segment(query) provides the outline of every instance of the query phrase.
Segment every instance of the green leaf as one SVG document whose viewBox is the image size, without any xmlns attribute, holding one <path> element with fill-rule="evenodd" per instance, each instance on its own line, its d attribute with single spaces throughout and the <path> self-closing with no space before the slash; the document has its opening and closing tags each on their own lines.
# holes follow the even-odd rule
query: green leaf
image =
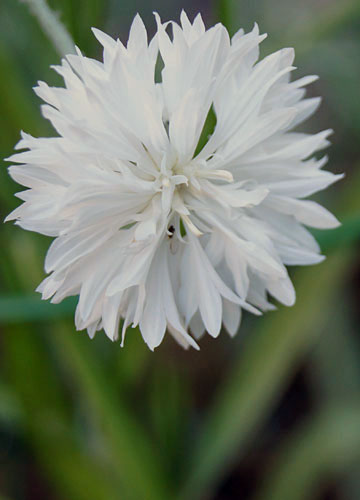
<svg viewBox="0 0 360 500">
<path fill-rule="evenodd" d="M 2 426 L 17 427 L 22 423 L 23 413 L 21 405 L 18 396 L 10 385 L 6 384 L 2 381 L 0 381 L 0 422 Z"/>
<path fill-rule="evenodd" d="M 329 256 L 329 259 L 316 269 L 316 281 L 312 267 L 303 269 L 295 282 L 298 296 L 296 306 L 287 309 L 283 308 L 276 312 L 267 314 L 258 330 L 249 337 L 224 383 L 220 387 L 212 408 L 205 421 L 198 441 L 194 446 L 194 454 L 189 465 L 187 482 L 180 498 L 202 499 L 208 493 L 224 474 L 229 463 L 244 450 L 276 404 L 286 385 L 289 378 L 306 352 L 316 339 L 319 327 L 327 317 L 329 305 L 341 288 L 341 284 L 346 276 L 346 271 L 352 262 L 353 254 L 345 251 Z"/>
<path fill-rule="evenodd" d="M 360 240 L 360 214 L 355 214 L 346 217 L 342 222 L 342 225 L 335 229 L 326 231 L 316 230 L 311 231 L 321 246 L 322 250 L 325 254 L 331 251 L 346 247 Z"/>
<path fill-rule="evenodd" d="M 320 485 L 322 480 L 344 471 L 350 466 L 353 461 L 360 458 L 360 404 L 351 407 L 339 408 L 328 408 L 302 425 L 296 431 L 288 440 L 270 468 L 260 491 L 255 500 L 281 500 L 289 498 L 293 500 L 306 500 L 313 497 L 313 490 Z"/>
<path fill-rule="evenodd" d="M 97 500 L 104 498 L 108 500 L 118 500 L 120 485 L 117 478 L 112 477 L 101 456 L 91 452 L 86 448 L 81 446 L 81 442 L 74 432 L 70 405 L 53 363 L 38 332 L 23 326 L 4 328 L 2 334 L 2 347 L 4 362 L 3 370 L 17 395 L 22 408 L 22 426 L 25 432 L 25 438 L 31 446 L 37 462 L 45 473 L 57 496 L 71 500 Z"/>
<path fill-rule="evenodd" d="M 312 23 L 307 23 L 306 28 L 302 27 L 295 31 L 289 32 L 285 38 L 292 41 L 293 45 L 298 47 L 297 53 L 301 55 L 304 53 L 311 51 L 315 44 L 331 37 L 333 38 L 339 30 L 344 28 L 344 26 L 360 16 L 360 5 L 358 0 L 346 0 L 348 1 L 334 3 L 325 11 L 321 11 L 325 14 L 321 18 L 315 17 Z"/>
<path fill-rule="evenodd" d="M 126 405 L 121 394 L 117 394 L 113 381 L 108 375 L 103 364 L 99 363 L 98 358 L 86 334 L 78 334 L 60 325 L 53 329 L 51 338 L 57 354 L 65 369 L 70 373 L 72 383 L 78 391 L 79 395 L 89 407 L 101 431 L 105 435 L 107 448 L 112 456 L 112 464 L 122 481 L 127 496 L 134 499 L 143 498 L 150 500 L 164 500 L 171 497 L 168 488 L 168 481 L 159 454 L 143 428 L 138 422 Z"/>
<path fill-rule="evenodd" d="M 227 29 L 231 31 L 232 25 L 232 6 L 230 1 L 228 0 L 218 0 L 217 5 L 217 16 L 219 20 Z"/>
<path fill-rule="evenodd" d="M 0 297 L 0 324 L 13 324 L 26 322 L 55 320 L 64 317 L 73 315 L 74 313 L 77 300 L 76 298 L 69 298 L 63 301 L 62 303 L 54 305 L 47 301 L 42 301 L 39 295 L 37 296 L 4 295 Z"/>
<path fill-rule="evenodd" d="M 347 294 L 339 298 L 339 308 L 340 314 L 330 316 L 324 328 L 319 342 L 311 352 L 309 362 L 307 366 L 307 377 L 309 381 L 313 400 L 317 407 L 334 408 L 347 408 L 358 400 L 360 392 L 360 372 L 358 340 L 353 323 L 352 307 L 347 295 Z M 337 484 L 342 497 L 348 500 L 358 500 L 360 496 L 360 479 L 359 474 L 360 456 L 349 465 Z"/>
</svg>

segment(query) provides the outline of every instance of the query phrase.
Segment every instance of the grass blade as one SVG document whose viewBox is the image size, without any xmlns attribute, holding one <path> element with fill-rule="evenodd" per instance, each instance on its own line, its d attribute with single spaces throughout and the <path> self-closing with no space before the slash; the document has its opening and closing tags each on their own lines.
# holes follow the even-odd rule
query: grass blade
<svg viewBox="0 0 360 500">
<path fill-rule="evenodd" d="M 246 446 L 262 424 L 282 393 L 289 377 L 297 367 L 299 361 L 317 337 L 318 329 L 327 316 L 327 305 L 331 300 L 334 290 L 338 290 L 346 276 L 346 272 L 353 259 L 353 252 L 342 252 L 331 256 L 322 266 L 317 269 L 317 280 L 314 280 L 312 268 L 301 269 L 301 277 L 297 282 L 298 301 L 294 309 L 283 309 L 265 318 L 260 329 L 248 341 L 217 396 L 206 421 L 189 468 L 189 477 L 181 498 L 202 498 L 221 477 L 233 456 Z"/>
<path fill-rule="evenodd" d="M 56 49 L 60 56 L 75 53 L 75 45 L 70 35 L 63 24 L 60 21 L 54 12 L 49 7 L 45 0 L 24 0 L 28 5 L 31 12 L 37 19 L 43 30 Z"/>
<path fill-rule="evenodd" d="M 101 459 L 89 453 L 80 447 L 78 437 L 72 433 L 72 425 L 71 410 L 61 385 L 55 373 L 47 352 L 37 332 L 22 326 L 4 329 L 2 346 L 5 364 L 5 373 L 18 397 L 22 411 L 22 425 L 37 461 L 54 487 L 54 490 L 59 497 L 71 500 L 97 500 L 101 498 L 115 500 L 119 499 L 119 483 L 114 481 Z"/>
<path fill-rule="evenodd" d="M 80 397 L 84 399 L 96 420 L 99 427 L 106 437 L 107 448 L 111 451 L 113 458 L 113 464 L 122 480 L 126 492 L 129 498 L 143 498 L 155 500 L 169 499 L 168 482 L 155 447 L 142 427 L 137 422 L 126 406 L 120 394 L 116 393 L 111 381 L 98 361 L 86 334 L 78 334 L 60 325 L 54 328 L 51 340 Z"/>
<path fill-rule="evenodd" d="M 360 404 L 353 407 L 327 409 L 301 426 L 286 444 L 268 473 L 263 486 L 255 500 L 281 500 L 289 498 L 293 500 L 305 500 L 313 497 L 312 492 L 320 483 L 322 479 L 343 471 L 355 460 L 360 459 Z"/>
<path fill-rule="evenodd" d="M 0 324 L 13 324 L 26 322 L 55 320 L 61 318 L 74 315 L 76 300 L 71 298 L 64 301 L 60 304 L 54 305 L 47 301 L 42 301 L 40 296 L 23 296 L 17 295 L 7 296 L 0 296 Z"/>
<path fill-rule="evenodd" d="M 360 240 L 360 214 L 353 214 L 355 215 L 348 216 L 342 221 L 342 225 L 335 229 L 327 231 L 316 230 L 312 230 L 312 233 L 320 244 L 322 251 L 326 254 L 331 251 L 338 249 L 342 247 L 346 247 Z"/>
</svg>

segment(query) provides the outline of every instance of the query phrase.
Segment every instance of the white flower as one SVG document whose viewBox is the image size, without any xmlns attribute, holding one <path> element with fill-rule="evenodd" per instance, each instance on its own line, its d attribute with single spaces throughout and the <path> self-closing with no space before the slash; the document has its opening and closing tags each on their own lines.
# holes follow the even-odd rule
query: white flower
<svg viewBox="0 0 360 500">
<path fill-rule="evenodd" d="M 44 298 L 56 303 L 71 295 L 80 295 L 75 320 L 77 329 L 86 329 L 91 337 L 102 328 L 113 341 L 118 338 L 119 321 L 123 319 L 123 335 L 129 325 L 139 325 L 142 336 L 151 350 L 160 344 L 167 329 L 183 347 L 197 346 L 195 341 L 206 331 L 213 337 L 218 336 L 222 323 L 231 336 L 238 330 L 242 308 L 256 314 L 274 308 L 268 301 L 268 293 L 287 306 L 295 302 L 295 293 L 285 266 L 314 264 L 323 260 L 316 242 L 302 224 L 318 228 L 332 228 L 338 225 L 336 218 L 318 204 L 303 199 L 328 186 L 341 177 L 321 169 L 327 158 L 314 159 L 312 154 L 328 146 L 329 129 L 314 135 L 290 131 L 317 110 L 320 98 L 304 99 L 304 86 L 316 80 L 312 75 L 290 83 L 294 49 L 283 49 L 258 62 L 259 44 L 266 36 L 260 34 L 257 25 L 247 35 L 241 30 L 230 40 L 227 30 L 220 23 L 206 31 L 200 15 L 191 23 L 183 11 L 180 26 L 174 22 L 162 24 L 157 14 L 157 33 L 149 44 L 142 20 L 136 15 L 126 47 L 95 28 L 94 34 L 104 48 L 103 63 L 83 56 L 79 50 L 53 68 L 65 79 L 65 88 L 53 88 L 40 81 L 35 91 L 47 104 L 42 106 L 43 116 L 50 120 L 59 136 L 51 138 L 36 138 L 24 133 L 16 148 L 27 150 L 11 156 L 10 176 L 29 189 L 17 195 L 25 202 L 8 217 L 25 229 L 55 237 L 46 256 L 45 271 L 50 274 L 38 288 Z M 207 117 L 216 115 L 216 127 L 201 150 L 198 145 Z M 158 62 L 163 66 L 160 83 L 155 83 L 155 69 Z M 167 33 L 170 24 L 172 36 Z"/>
</svg>

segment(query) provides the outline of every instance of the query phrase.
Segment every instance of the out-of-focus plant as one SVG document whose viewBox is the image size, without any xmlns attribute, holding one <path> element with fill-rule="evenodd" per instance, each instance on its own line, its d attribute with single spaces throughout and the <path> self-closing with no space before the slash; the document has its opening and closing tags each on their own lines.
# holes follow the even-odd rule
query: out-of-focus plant
<svg viewBox="0 0 360 500">
<path fill-rule="evenodd" d="M 0 249 L 1 294 L 0 299 L 0 323 L 2 327 L 2 349 L 0 423 L 6 428 L 11 425 L 25 436 L 37 463 L 58 496 L 71 500 L 192 498 L 214 498 L 217 485 L 226 476 L 236 457 L 245 456 L 259 431 L 273 410 L 302 360 L 311 352 L 311 372 L 325 397 L 312 414 L 289 437 L 285 437 L 255 496 L 258 500 L 310 499 L 318 481 L 335 472 L 341 474 L 359 459 L 360 429 L 360 396 L 356 383 L 346 399 L 340 386 L 328 388 L 333 363 L 349 360 L 346 347 L 337 350 L 331 366 L 325 364 L 332 354 L 321 345 L 332 309 L 336 310 L 356 257 L 355 246 L 360 236 L 360 178 L 351 171 L 343 188 L 342 201 L 337 203 L 343 226 L 319 237 L 328 259 L 316 269 L 298 269 L 294 277 L 299 298 L 293 309 L 282 309 L 262 320 L 246 339 L 236 343 L 237 350 L 226 375 L 220 382 L 210 406 L 195 419 L 187 374 L 171 371 L 159 356 L 151 356 L 137 340 L 135 330 L 130 337 L 127 348 L 121 352 L 100 339 L 91 342 L 83 334 L 76 334 L 65 318 L 73 314 L 74 304 L 71 300 L 61 305 L 52 306 L 27 293 L 41 277 L 42 238 L 11 233 L 7 228 L 3 229 L 5 244 Z M 45 133 L 20 66 L 0 43 L 0 69 L 6 77 L 0 80 L 1 131 L 0 145 L 2 156 L 6 156 L 16 140 L 19 128 Z M 328 9 L 321 22 L 298 33 L 301 56 L 324 37 L 328 39 L 359 15 L 358 2 L 344 2 Z M 12 186 L 4 174 L 0 189 L 0 203 L 5 215 L 13 205 Z M 64 0 L 59 6 L 81 38 L 86 30 L 76 18 L 71 0 Z M 8 11 L 25 19 L 24 29 L 27 37 L 37 33 L 33 20 L 28 20 L 23 8 L 5 0 Z M 225 23 L 230 23 L 238 8 L 236 2 L 221 0 L 218 14 Z M 89 22 L 104 14 L 92 0 L 85 7 Z M 43 69 L 51 62 L 52 52 L 39 53 Z M 45 42 L 40 33 L 33 36 L 38 48 Z M 144 398 L 139 401 L 133 399 L 138 393 Z M 159 362 L 155 372 L 150 366 Z M 354 498 L 360 494 L 355 485 Z M 44 1 L 31 3 L 40 6 Z"/>
</svg>

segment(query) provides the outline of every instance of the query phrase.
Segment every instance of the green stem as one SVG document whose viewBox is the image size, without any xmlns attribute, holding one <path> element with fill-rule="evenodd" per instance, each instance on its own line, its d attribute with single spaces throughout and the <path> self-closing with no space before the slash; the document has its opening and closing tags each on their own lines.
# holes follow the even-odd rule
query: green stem
<svg viewBox="0 0 360 500">
<path fill-rule="evenodd" d="M 49 39 L 50 39 L 60 56 L 64 56 L 71 53 L 74 53 L 75 45 L 70 35 L 65 27 L 58 18 L 55 12 L 52 11 L 45 0 L 22 0 L 28 5 L 31 12 L 37 19 L 43 30 Z"/>
<path fill-rule="evenodd" d="M 219 21 L 229 30 L 231 31 L 231 10 L 229 5 L 228 0 L 219 0 L 217 3 L 217 8 Z"/>
</svg>

